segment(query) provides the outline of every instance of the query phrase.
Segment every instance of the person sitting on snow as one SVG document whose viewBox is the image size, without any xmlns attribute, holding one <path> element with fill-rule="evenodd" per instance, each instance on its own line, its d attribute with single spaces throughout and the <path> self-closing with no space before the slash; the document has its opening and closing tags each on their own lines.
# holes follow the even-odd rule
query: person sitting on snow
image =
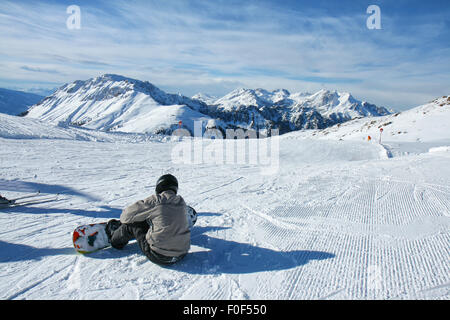
<svg viewBox="0 0 450 320">
<path fill-rule="evenodd" d="M 141 250 L 147 257 L 151 261 L 158 264 L 167 265 L 172 264 L 182 259 L 188 252 L 190 248 L 190 232 L 188 219 L 186 213 L 187 207 L 183 198 L 177 194 L 178 188 L 178 181 L 173 175 L 167 174 L 160 177 L 157 182 L 155 190 L 156 194 L 149 197 L 144 200 L 140 200 L 123 210 L 119 220 L 112 219 L 107 223 L 106 232 L 113 248 L 122 249 L 131 239 L 136 239 Z"/>
</svg>

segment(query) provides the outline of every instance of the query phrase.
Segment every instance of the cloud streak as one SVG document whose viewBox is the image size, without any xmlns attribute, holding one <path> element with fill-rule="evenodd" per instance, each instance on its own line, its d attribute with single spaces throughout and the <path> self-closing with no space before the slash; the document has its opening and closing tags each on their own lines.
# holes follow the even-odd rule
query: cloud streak
<svg viewBox="0 0 450 320">
<path fill-rule="evenodd" d="M 445 19 L 438 13 L 422 14 L 416 25 L 404 26 L 405 18 L 400 11 L 389 12 L 388 3 L 381 5 L 383 30 L 370 31 L 365 26 L 366 8 L 343 3 L 342 8 L 323 5 L 302 7 L 287 0 L 284 5 L 268 1 L 249 1 L 244 3 L 232 1 L 149 1 L 80 2 L 82 17 L 80 30 L 67 30 L 66 25 L 66 7 L 70 4 L 52 1 L 18 3 L 3 0 L 0 5 L 0 28 L 4 45 L 0 47 L 0 71 L 13 82 L 34 80 L 37 87 L 44 75 L 53 82 L 65 82 L 93 77 L 103 73 L 115 73 L 150 81 L 166 90 L 191 95 L 199 91 L 220 95 L 238 87 L 264 87 L 268 89 L 285 88 L 292 91 L 312 91 L 322 88 L 350 91 L 359 98 L 390 107 L 412 107 L 447 92 L 450 82 L 449 45 L 436 41 L 449 34 Z M 1 87 L 7 85 L 7 78 L 0 80 Z"/>
</svg>

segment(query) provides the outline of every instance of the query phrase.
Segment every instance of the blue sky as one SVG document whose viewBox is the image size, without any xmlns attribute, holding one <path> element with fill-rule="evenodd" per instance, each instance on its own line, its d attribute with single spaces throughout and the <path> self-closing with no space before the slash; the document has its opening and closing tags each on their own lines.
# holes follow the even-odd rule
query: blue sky
<svg viewBox="0 0 450 320">
<path fill-rule="evenodd" d="M 210 1 L 163 0 L 157 1 L 15 1 L 1 0 L 0 5 L 0 87 L 33 91 L 44 91 L 75 80 L 91 78 L 106 73 L 115 73 L 150 82 L 167 91 L 191 96 L 198 92 L 221 96 L 238 87 L 274 89 L 285 88 L 292 92 L 326 89 L 351 92 L 356 98 L 399 110 L 410 108 L 422 104 L 442 95 L 450 95 L 450 2 L 446 0 L 438 1 L 377 1 L 269 0 L 247 1 L 220 0 Z M 369 30 L 366 25 L 368 5 L 377 4 L 381 10 L 381 30 Z M 79 5 L 81 12 L 81 29 L 69 30 L 65 24 L 69 16 L 65 11 L 69 5 Z"/>
</svg>

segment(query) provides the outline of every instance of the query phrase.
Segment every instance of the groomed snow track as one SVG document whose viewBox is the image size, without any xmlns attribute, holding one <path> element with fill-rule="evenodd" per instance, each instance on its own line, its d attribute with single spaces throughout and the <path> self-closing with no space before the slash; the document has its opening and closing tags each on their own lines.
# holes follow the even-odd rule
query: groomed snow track
<svg viewBox="0 0 450 320">
<path fill-rule="evenodd" d="M 275 175 L 260 175 L 260 167 L 248 164 L 234 165 L 174 165 L 169 161 L 173 142 L 149 141 L 128 141 L 122 136 L 119 141 L 103 142 L 60 140 L 28 140 L 0 139 L 0 191 L 13 196 L 38 188 L 44 193 L 60 193 L 59 202 L 4 210 L 0 214 L 0 299 L 446 299 L 450 299 L 450 230 L 450 153 L 446 152 L 388 159 L 381 157 L 379 149 L 360 142 L 306 141 L 290 138 L 281 140 L 280 171 Z M 193 232 L 191 252 L 182 262 L 167 269 L 150 263 L 140 252 L 136 243 L 131 243 L 123 250 L 108 249 L 84 256 L 75 253 L 71 245 L 71 233 L 77 225 L 119 217 L 122 208 L 152 193 L 157 176 L 167 172 L 175 174 L 180 182 L 180 193 L 199 213 L 199 219 Z"/>
</svg>

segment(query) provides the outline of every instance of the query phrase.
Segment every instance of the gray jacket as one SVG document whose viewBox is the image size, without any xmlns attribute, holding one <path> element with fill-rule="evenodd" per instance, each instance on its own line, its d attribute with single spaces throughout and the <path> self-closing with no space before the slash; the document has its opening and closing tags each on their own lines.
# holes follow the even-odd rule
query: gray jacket
<svg viewBox="0 0 450 320">
<path fill-rule="evenodd" d="M 150 228 L 146 235 L 146 239 L 152 250 L 160 254 L 171 257 L 179 256 L 188 253 L 190 246 L 190 234 L 186 212 L 186 203 L 182 197 L 170 190 L 165 191 L 158 195 L 153 195 L 143 200 L 137 202 L 123 210 L 120 219 L 121 222 L 127 224 L 146 221 L 150 222 Z"/>
</svg>

